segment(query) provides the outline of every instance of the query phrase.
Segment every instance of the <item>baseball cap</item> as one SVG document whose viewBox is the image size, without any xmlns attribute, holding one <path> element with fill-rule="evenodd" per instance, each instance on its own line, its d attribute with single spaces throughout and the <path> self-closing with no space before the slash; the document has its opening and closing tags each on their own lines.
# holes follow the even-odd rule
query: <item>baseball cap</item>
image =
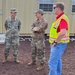
<svg viewBox="0 0 75 75">
<path fill-rule="evenodd" d="M 10 12 L 12 12 L 17 13 L 16 8 L 11 8 Z"/>
<path fill-rule="evenodd" d="M 43 15 L 44 13 L 44 12 L 42 9 L 38 9 L 35 13 L 37 14 L 38 13 Z"/>
</svg>

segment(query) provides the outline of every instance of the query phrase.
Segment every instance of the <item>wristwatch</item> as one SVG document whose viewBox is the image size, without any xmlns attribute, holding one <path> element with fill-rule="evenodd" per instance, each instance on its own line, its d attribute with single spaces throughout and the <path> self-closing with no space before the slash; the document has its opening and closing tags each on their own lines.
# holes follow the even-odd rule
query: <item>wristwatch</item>
<svg viewBox="0 0 75 75">
<path fill-rule="evenodd" d="M 54 44 L 55 42 L 55 44 L 59 43 L 55 41 L 51 44 Z"/>
</svg>

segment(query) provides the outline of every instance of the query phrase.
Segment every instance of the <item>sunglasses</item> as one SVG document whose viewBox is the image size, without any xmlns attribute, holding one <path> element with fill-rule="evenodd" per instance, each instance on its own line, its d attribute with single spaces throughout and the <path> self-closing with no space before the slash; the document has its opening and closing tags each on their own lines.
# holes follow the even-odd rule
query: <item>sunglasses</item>
<svg viewBox="0 0 75 75">
<path fill-rule="evenodd" d="M 54 8 L 54 9 L 58 7 L 57 6 L 55 7 Z"/>
</svg>

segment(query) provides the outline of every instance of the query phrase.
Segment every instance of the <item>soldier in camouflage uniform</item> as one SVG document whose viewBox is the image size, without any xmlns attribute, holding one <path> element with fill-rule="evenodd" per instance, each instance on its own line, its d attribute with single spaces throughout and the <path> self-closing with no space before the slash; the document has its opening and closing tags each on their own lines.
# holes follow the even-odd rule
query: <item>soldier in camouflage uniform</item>
<svg viewBox="0 0 75 75">
<path fill-rule="evenodd" d="M 11 17 L 7 18 L 5 22 L 6 35 L 5 44 L 5 51 L 4 56 L 5 54 L 5 59 L 2 61 L 5 62 L 7 61 L 8 54 L 9 56 L 10 46 L 11 48 L 11 45 L 14 50 L 13 57 L 14 55 L 14 62 L 19 63 L 19 62 L 17 58 L 18 53 L 19 39 L 19 34 L 21 22 L 20 21 L 16 16 L 17 12 L 15 8 L 12 8 L 10 13 Z"/>
<path fill-rule="evenodd" d="M 43 20 L 43 13 L 44 15 L 43 10 L 39 9 L 36 13 L 36 17 L 37 19 L 33 24 L 31 29 L 32 31 L 32 40 L 31 44 L 32 54 L 31 53 L 32 60 L 29 64 L 28 62 L 28 65 L 32 65 L 36 64 L 36 55 L 38 58 L 39 64 L 37 68 L 37 70 L 42 70 L 44 68 L 45 62 L 45 56 L 44 58 L 45 50 L 45 42 L 44 38 L 45 30 L 47 29 L 48 25 L 48 24 L 44 18 Z"/>
</svg>

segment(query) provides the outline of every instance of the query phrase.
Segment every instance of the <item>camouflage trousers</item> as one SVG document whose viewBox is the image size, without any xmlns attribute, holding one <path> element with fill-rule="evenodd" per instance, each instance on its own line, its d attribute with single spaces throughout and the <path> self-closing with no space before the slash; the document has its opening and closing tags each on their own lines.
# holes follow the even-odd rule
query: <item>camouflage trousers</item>
<svg viewBox="0 0 75 75">
<path fill-rule="evenodd" d="M 18 52 L 19 41 L 19 37 L 14 37 L 16 38 L 9 37 L 11 38 L 6 37 L 5 42 L 5 53 L 4 53 L 6 57 L 8 57 L 11 46 L 12 47 L 14 52 L 13 53 L 14 58 L 17 58 Z"/>
<path fill-rule="evenodd" d="M 32 39 L 31 44 L 31 48 L 32 52 L 31 55 L 33 63 L 35 60 L 36 62 L 36 56 L 38 58 L 39 64 L 44 64 L 45 62 L 45 43 L 43 39 L 39 40 L 35 39 Z"/>
</svg>

